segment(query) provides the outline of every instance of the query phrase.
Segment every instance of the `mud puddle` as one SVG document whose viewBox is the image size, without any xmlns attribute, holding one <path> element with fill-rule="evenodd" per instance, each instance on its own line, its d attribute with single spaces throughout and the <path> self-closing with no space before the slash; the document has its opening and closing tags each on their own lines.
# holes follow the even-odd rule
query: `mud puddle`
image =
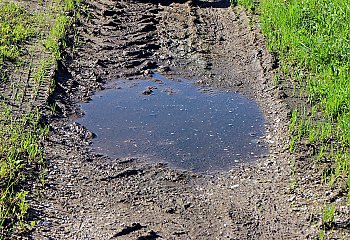
<svg viewBox="0 0 350 240">
<path fill-rule="evenodd" d="M 310 192 L 291 188 L 292 177 L 288 127 L 290 112 L 281 88 L 276 88 L 273 77 L 275 59 L 265 50 L 264 39 L 259 30 L 254 28 L 245 12 L 239 9 L 214 7 L 214 1 L 131 1 L 87 0 L 87 9 L 91 9 L 91 14 L 83 14 L 77 29 L 78 41 L 58 75 L 53 99 L 57 105 L 57 114 L 48 117 L 51 131 L 44 143 L 44 155 L 48 166 L 44 200 L 36 208 L 42 219 L 29 239 L 204 239 L 311 239 L 314 215 L 303 203 L 313 203 L 315 198 Z M 152 69 L 166 70 L 162 66 L 171 68 L 166 74 L 203 81 L 198 84 L 238 91 L 258 102 L 266 121 L 266 141 L 269 147 L 268 156 L 256 161 L 254 156 L 265 155 L 266 148 L 260 148 L 257 142 L 264 132 L 264 120 L 256 104 L 235 93 L 220 92 L 194 86 L 186 81 L 179 82 L 133 81 L 116 81 L 105 90 L 96 94 L 91 102 L 83 105 L 86 116 L 78 121 L 97 135 L 90 147 L 91 133 L 66 117 L 80 115 L 80 103 L 90 99 L 92 93 L 102 88 L 103 83 L 113 79 L 140 79 Z M 142 155 L 153 161 L 168 161 L 169 165 L 201 171 L 229 168 L 241 164 L 234 162 L 249 159 L 255 162 L 254 166 L 246 163 L 226 173 L 212 174 L 199 174 L 181 171 L 159 164 L 149 164 L 141 159 Z M 303 174 L 294 176 L 313 182 Z M 114 157 L 96 154 L 91 147 L 98 151 Z"/>
<path fill-rule="evenodd" d="M 264 118 L 256 103 L 235 92 L 215 90 L 207 87 L 198 87 L 191 81 L 184 79 L 179 79 L 172 81 L 159 74 L 154 74 L 151 81 L 142 80 L 116 81 L 109 85 L 106 90 L 96 94 L 90 102 L 82 104 L 85 116 L 77 121 L 86 127 L 97 135 L 93 142 L 93 147 L 96 152 L 114 157 L 136 157 L 151 161 L 166 162 L 172 167 L 199 172 L 227 171 L 239 163 L 247 162 L 259 157 L 268 151 L 261 141 L 264 133 Z"/>
</svg>

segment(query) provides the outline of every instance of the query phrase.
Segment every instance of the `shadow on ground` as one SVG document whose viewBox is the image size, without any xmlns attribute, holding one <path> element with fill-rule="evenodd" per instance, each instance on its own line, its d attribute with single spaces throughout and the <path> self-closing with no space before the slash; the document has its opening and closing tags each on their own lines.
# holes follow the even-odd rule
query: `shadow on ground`
<svg viewBox="0 0 350 240">
<path fill-rule="evenodd" d="M 196 6 L 204 8 L 225 8 L 230 7 L 230 1 L 228 0 L 219 0 L 209 1 L 193 0 L 193 4 Z"/>
<path fill-rule="evenodd" d="M 207 8 L 225 8 L 230 7 L 230 0 L 211 0 L 207 1 L 199 0 L 193 0 L 193 4 L 198 7 Z M 184 3 L 187 1 L 185 0 L 164 0 L 135 0 L 138 2 L 145 2 L 157 4 L 165 5 L 167 6 L 171 4 L 172 3 Z"/>
</svg>

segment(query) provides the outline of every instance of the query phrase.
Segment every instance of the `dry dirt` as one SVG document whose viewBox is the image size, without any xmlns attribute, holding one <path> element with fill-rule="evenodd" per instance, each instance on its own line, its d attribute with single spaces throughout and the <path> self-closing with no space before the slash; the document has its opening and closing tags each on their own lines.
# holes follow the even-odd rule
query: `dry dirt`
<svg viewBox="0 0 350 240">
<path fill-rule="evenodd" d="M 68 38 L 72 46 L 66 53 L 66 61 L 60 64 L 56 77 L 57 87 L 49 101 L 57 103 L 56 114 L 46 116 L 46 121 L 50 124 L 51 132 L 45 143 L 45 157 L 48 163 L 47 180 L 44 198 L 35 203 L 35 210 L 40 220 L 37 228 L 27 237 L 34 239 L 228 239 L 311 239 L 317 232 L 311 222 L 313 214 L 306 206 L 296 204 L 291 193 L 291 157 L 288 150 L 288 116 L 290 112 L 285 100 L 286 93 L 274 85 L 272 76 L 277 63 L 264 47 L 264 39 L 249 16 L 240 8 L 230 8 L 228 1 L 148 1 L 124 0 L 116 1 L 100 0 L 87 1 L 86 10 L 75 26 L 77 32 Z M 258 102 L 266 118 L 266 136 L 264 140 L 269 146 L 269 154 L 258 160 L 255 165 L 243 165 L 228 172 L 204 175 L 169 168 L 164 164 L 151 164 L 140 158 L 114 159 L 96 154 L 89 148 L 93 134 L 72 120 L 82 114 L 78 102 L 88 101 L 94 92 L 102 89 L 105 83 L 114 79 L 131 79 L 147 78 L 152 69 L 168 76 L 185 76 L 194 79 L 198 84 L 235 90 Z"/>
</svg>

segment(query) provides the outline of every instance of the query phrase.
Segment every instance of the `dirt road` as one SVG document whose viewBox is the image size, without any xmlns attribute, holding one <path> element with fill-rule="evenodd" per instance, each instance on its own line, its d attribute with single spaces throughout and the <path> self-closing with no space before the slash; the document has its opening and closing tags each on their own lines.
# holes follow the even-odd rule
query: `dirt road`
<svg viewBox="0 0 350 240">
<path fill-rule="evenodd" d="M 46 117 L 52 130 L 45 144 L 45 156 L 48 162 L 48 178 L 44 201 L 36 204 L 36 210 L 41 219 L 38 228 L 31 234 L 34 239 L 229 239 L 308 239 L 315 233 L 309 221 L 311 213 L 301 206 L 291 206 L 290 194 L 290 157 L 288 151 L 288 107 L 284 101 L 285 93 L 273 85 L 272 74 L 276 61 L 266 52 L 262 35 L 255 29 L 244 11 L 230 8 L 228 1 L 141 1 L 123 0 L 119 1 L 97 0 L 87 2 L 88 8 L 76 26 L 77 32 L 76 37 L 71 36 L 72 47 L 66 54 L 66 61 L 59 66 L 56 91 L 50 100 L 57 103 L 56 114 Z M 79 102 L 89 100 L 93 93 L 103 88 L 103 84 L 114 79 L 130 79 L 147 78 L 151 68 L 169 77 L 176 76 L 190 77 L 199 84 L 236 90 L 257 101 L 266 118 L 266 136 L 264 140 L 269 145 L 270 153 L 252 166 L 243 166 L 233 169 L 229 172 L 210 175 L 201 175 L 169 168 L 163 164 L 151 164 L 140 158 L 114 159 L 93 153 L 89 147 L 93 134 L 73 121 L 74 117 L 80 116 Z"/>
</svg>

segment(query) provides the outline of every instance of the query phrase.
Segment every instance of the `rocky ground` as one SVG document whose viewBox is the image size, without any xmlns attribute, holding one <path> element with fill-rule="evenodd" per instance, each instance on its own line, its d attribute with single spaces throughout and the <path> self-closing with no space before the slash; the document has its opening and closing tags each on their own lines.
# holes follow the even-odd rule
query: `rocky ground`
<svg viewBox="0 0 350 240">
<path fill-rule="evenodd" d="M 296 201 L 300 196 L 293 195 L 292 176 L 290 165 L 292 157 L 288 149 L 288 117 L 290 112 L 285 89 L 276 86 L 272 76 L 278 62 L 265 49 L 263 38 L 252 20 L 242 9 L 229 7 L 229 1 L 184 1 L 88 0 L 81 18 L 75 25 L 76 33 L 69 37 L 71 47 L 66 53 L 66 60 L 60 64 L 56 77 L 56 90 L 49 100 L 57 105 L 55 114 L 45 116 L 52 130 L 45 143 L 45 155 L 48 165 L 45 198 L 35 203 L 35 211 L 40 220 L 37 228 L 27 237 L 35 239 L 231 239 L 311 239 L 317 234 L 317 226 L 312 223 L 315 210 L 304 201 Z M 184 76 L 195 80 L 197 84 L 239 91 L 259 104 L 266 118 L 266 136 L 264 140 L 269 145 L 269 154 L 259 159 L 255 165 L 243 165 L 228 172 L 203 175 L 169 168 L 164 164 L 152 164 L 140 158 L 114 159 L 94 153 L 89 146 L 94 135 L 88 130 L 74 122 L 74 118 L 82 115 L 78 102 L 88 101 L 94 92 L 104 88 L 104 84 L 113 79 L 131 79 L 147 78 L 152 71 L 160 72 L 169 77 Z"/>
</svg>

